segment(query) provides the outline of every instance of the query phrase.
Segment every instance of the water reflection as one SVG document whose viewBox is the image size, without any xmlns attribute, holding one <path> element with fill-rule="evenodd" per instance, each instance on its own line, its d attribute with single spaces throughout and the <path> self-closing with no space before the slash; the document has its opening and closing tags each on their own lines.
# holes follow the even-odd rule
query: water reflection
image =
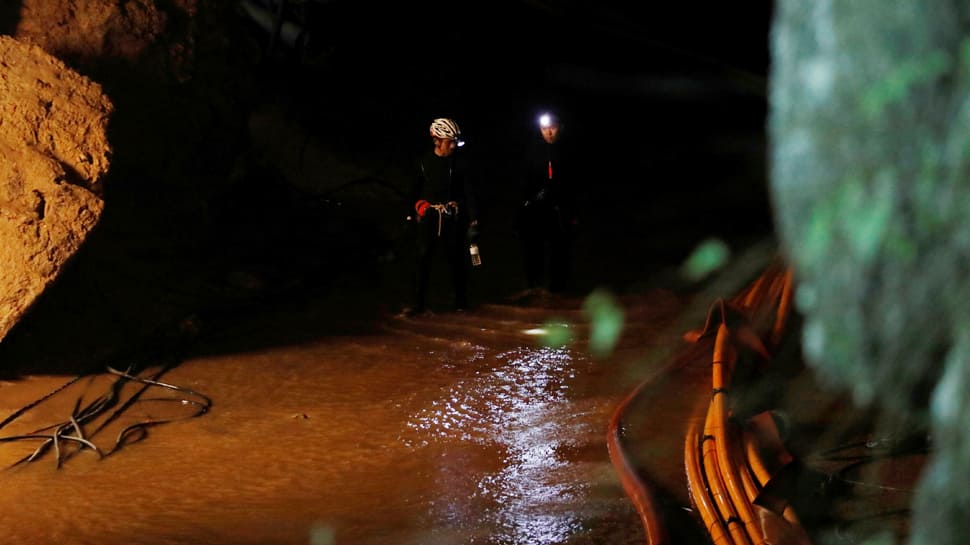
<svg viewBox="0 0 970 545">
<path fill-rule="evenodd" d="M 458 440 L 474 443 L 504 452 L 501 465 L 494 471 L 478 476 L 474 498 L 454 498 L 490 506 L 481 515 L 501 534 L 490 536 L 492 543 L 527 543 L 538 545 L 561 543 L 581 529 L 581 518 L 569 511 L 557 512 L 557 506 L 583 500 L 586 483 L 576 482 L 563 472 L 570 465 L 558 454 L 573 437 L 582 415 L 575 415 L 566 393 L 580 366 L 589 365 L 588 360 L 567 348 L 520 347 L 494 355 L 494 364 L 479 370 L 475 376 L 457 381 L 428 407 L 409 417 L 408 428 L 420 431 L 425 441 Z M 454 505 L 438 507 L 440 516 L 450 519 L 467 510 Z"/>
</svg>

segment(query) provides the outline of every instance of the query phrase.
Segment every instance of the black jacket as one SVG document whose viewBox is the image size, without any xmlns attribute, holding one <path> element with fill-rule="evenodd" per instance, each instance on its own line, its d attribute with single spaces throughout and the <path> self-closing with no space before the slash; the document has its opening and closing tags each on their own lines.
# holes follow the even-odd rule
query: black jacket
<svg viewBox="0 0 970 545">
<path fill-rule="evenodd" d="M 420 200 L 429 201 L 432 205 L 443 204 L 453 201 L 458 204 L 458 215 L 459 225 L 465 226 L 470 222 L 478 219 L 478 207 L 472 182 L 469 178 L 466 163 L 457 151 L 446 157 L 439 157 L 430 150 L 420 156 L 415 167 L 416 174 L 409 193 L 408 215 L 415 216 L 415 203 Z"/>
<path fill-rule="evenodd" d="M 577 218 L 578 212 L 576 172 L 574 166 L 575 157 L 570 149 L 567 141 L 563 137 L 553 144 L 548 144 L 538 135 L 526 148 L 524 158 L 519 188 L 520 208 L 527 213 L 531 210 L 555 210 L 564 223 L 573 223 Z"/>
</svg>

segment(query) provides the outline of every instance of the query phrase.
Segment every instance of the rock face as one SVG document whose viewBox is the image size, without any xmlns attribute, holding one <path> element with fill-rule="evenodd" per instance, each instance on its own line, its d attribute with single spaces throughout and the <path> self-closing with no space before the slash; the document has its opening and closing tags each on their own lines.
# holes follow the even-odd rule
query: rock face
<svg viewBox="0 0 970 545">
<path fill-rule="evenodd" d="M 106 134 L 108 119 L 113 107 L 99 85 L 76 73 L 40 48 L 0 35 L 0 341 L 34 301 L 55 278 L 98 221 L 102 213 L 101 182 L 108 169 L 111 149 Z"/>
<path fill-rule="evenodd" d="M 15 35 L 20 40 L 38 45 L 59 58 L 67 60 L 73 65 L 86 65 L 104 58 L 120 59 L 129 62 L 143 60 L 149 50 L 158 49 L 159 36 L 164 32 L 172 32 L 172 26 L 186 26 L 190 16 L 196 12 L 196 0 L 180 0 L 169 3 L 172 15 L 158 8 L 155 2 L 126 2 L 62 0 L 23 0 Z M 157 53 L 166 57 L 169 65 L 178 65 L 186 50 L 181 44 L 175 44 L 170 52 L 163 49 Z M 172 21 L 173 17 L 182 20 Z"/>
<path fill-rule="evenodd" d="M 908 430 L 913 422 L 931 425 L 936 456 L 922 478 L 913 512 L 912 544 L 963 544 L 970 529 L 966 516 L 970 493 L 964 484 L 970 479 L 970 439 L 966 433 L 970 412 L 970 309 L 970 267 L 970 132 L 970 76 L 967 69 L 970 28 L 967 4 L 948 0 L 934 1 L 932 9 L 904 0 L 883 2 L 829 3 L 780 2 L 774 26 L 770 131 L 773 144 L 771 183 L 783 244 L 801 282 L 795 299 L 806 320 L 802 337 L 806 359 L 829 381 L 850 389 L 859 403 L 884 408 Z"/>
</svg>

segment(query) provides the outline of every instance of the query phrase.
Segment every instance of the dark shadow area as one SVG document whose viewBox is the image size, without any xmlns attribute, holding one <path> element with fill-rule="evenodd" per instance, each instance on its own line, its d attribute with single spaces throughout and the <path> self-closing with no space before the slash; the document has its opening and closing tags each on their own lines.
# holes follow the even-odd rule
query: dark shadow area
<svg viewBox="0 0 970 545">
<path fill-rule="evenodd" d="M 380 287 L 375 266 L 388 242 L 338 205 L 297 191 L 270 172 L 256 172 L 237 183 L 207 211 L 208 220 L 201 224 L 172 220 L 168 233 L 140 231 L 135 241 L 129 238 L 132 226 L 146 223 L 119 222 L 108 214 L 63 272 L 61 278 L 46 291 L 0 345 L 5 376 L 36 372 L 66 374 L 98 370 L 106 363 L 138 357 L 163 356 L 192 342 L 199 333 L 208 333 L 213 323 L 230 323 L 244 317 L 284 311 L 292 316 L 275 324 L 259 342 L 299 342 L 294 336 L 313 338 L 358 326 L 359 320 L 343 321 L 338 314 L 299 334 L 291 324 L 298 322 L 300 309 L 323 298 L 340 283 L 352 282 L 365 300 L 370 287 Z M 345 317 L 367 311 L 369 302 L 360 307 L 347 307 Z M 255 339 L 239 339 L 242 351 Z M 273 341 L 275 331 L 287 338 Z"/>
<path fill-rule="evenodd" d="M 12 35 L 20 21 L 21 4 L 19 1 L 9 0 L 0 3 L 0 34 L 8 35 Z"/>
<path fill-rule="evenodd" d="M 667 537 L 670 543 L 700 544 L 709 542 L 710 537 L 702 523 L 693 517 L 691 512 L 687 511 L 683 503 L 673 494 L 658 483 L 649 483 L 651 494 L 657 511 L 660 515 L 660 522 L 667 533 Z"/>
</svg>

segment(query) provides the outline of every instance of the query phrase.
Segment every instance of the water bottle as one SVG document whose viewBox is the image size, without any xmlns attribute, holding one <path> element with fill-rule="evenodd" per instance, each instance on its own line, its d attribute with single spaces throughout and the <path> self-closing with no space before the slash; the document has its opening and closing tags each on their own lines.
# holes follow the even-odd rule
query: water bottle
<svg viewBox="0 0 970 545">
<path fill-rule="evenodd" d="M 482 266 L 482 260 L 480 255 L 479 248 L 477 244 L 474 243 L 469 246 L 469 251 L 472 265 L 475 267 Z"/>
</svg>

